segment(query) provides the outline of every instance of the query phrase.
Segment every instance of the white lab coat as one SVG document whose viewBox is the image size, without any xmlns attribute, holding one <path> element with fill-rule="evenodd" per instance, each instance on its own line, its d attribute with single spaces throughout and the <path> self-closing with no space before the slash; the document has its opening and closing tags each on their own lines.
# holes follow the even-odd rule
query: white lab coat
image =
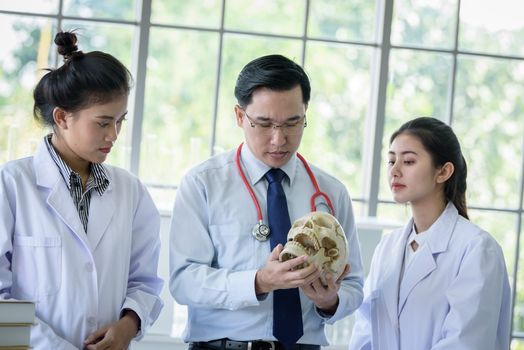
<svg viewBox="0 0 524 350">
<path fill-rule="evenodd" d="M 133 176 L 123 169 L 107 166 L 111 182 L 102 197 L 93 190 L 90 205 L 88 230 L 86 234 L 66 184 L 43 141 L 34 156 L 10 162 L 0 168 L 0 298 L 8 298 L 32 300 L 36 302 L 36 323 L 31 330 L 31 345 L 35 350 L 83 348 L 83 342 L 89 334 L 104 325 L 118 320 L 121 312 L 125 307 L 133 310 L 140 316 L 142 331 L 137 335 L 138 339 L 145 330 L 158 316 L 163 304 L 159 296 L 163 283 L 157 275 L 157 270 L 160 244 L 159 237 L 159 214 L 144 186 Z"/>
<path fill-rule="evenodd" d="M 510 290 L 507 272 L 501 248 L 489 234 L 459 215 L 454 205 L 449 203 L 444 212 L 428 231 L 426 243 L 421 246 L 405 269 L 403 278 L 399 284 L 405 248 L 413 223 L 411 219 L 405 227 L 385 236 L 376 248 L 364 290 L 365 296 L 364 301 L 356 314 L 356 320 L 349 346 L 349 350 L 423 350 L 427 349 L 458 350 L 509 350 L 510 302 Z"/>
</svg>

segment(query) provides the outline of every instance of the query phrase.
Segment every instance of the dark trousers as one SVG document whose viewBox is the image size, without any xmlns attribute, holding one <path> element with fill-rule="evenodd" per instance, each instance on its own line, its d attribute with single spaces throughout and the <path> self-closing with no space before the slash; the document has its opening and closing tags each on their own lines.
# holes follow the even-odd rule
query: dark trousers
<svg viewBox="0 0 524 350">
<path fill-rule="evenodd" d="M 189 343 L 188 350 L 287 350 L 282 343 L 275 341 L 235 341 L 224 338 L 212 341 L 204 342 L 197 342 Z M 292 350 L 320 350 L 320 345 L 302 344 L 295 344 Z"/>
</svg>

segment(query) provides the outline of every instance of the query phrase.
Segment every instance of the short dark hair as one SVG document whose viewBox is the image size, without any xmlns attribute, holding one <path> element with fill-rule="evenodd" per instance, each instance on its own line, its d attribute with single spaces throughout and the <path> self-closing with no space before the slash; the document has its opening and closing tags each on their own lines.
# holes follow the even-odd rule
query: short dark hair
<svg viewBox="0 0 524 350">
<path fill-rule="evenodd" d="M 428 117 L 420 117 L 405 123 L 396 131 L 392 135 L 390 139 L 390 145 L 399 134 L 408 134 L 417 137 L 431 157 L 435 167 L 441 166 L 448 162 L 452 163 L 454 167 L 454 171 L 452 175 L 446 182 L 444 186 L 444 194 L 447 201 L 452 201 L 461 216 L 468 218 L 466 201 L 467 177 L 467 165 L 462 153 L 460 144 L 456 136 L 451 127 L 436 118 Z"/>
<path fill-rule="evenodd" d="M 74 112 L 97 103 L 106 103 L 121 95 L 126 95 L 130 92 L 132 78 L 127 68 L 117 59 L 111 55 L 100 51 L 95 51 L 84 53 L 78 50 L 76 35 L 72 32 L 58 32 L 55 37 L 54 42 L 57 46 L 58 53 L 64 57 L 64 64 L 56 69 L 47 69 L 48 71 L 38 83 L 33 92 L 34 102 L 33 113 L 35 119 L 45 125 L 54 126 L 53 111 L 55 107 L 59 107 L 69 112 Z"/>
<path fill-rule="evenodd" d="M 240 106 L 245 107 L 251 103 L 253 93 L 256 89 L 264 87 L 271 90 L 280 91 L 289 90 L 300 84 L 304 104 L 309 103 L 311 90 L 309 79 L 302 67 L 291 60 L 281 55 L 267 55 L 255 59 L 247 64 L 240 72 L 235 85 L 235 95 Z"/>
</svg>

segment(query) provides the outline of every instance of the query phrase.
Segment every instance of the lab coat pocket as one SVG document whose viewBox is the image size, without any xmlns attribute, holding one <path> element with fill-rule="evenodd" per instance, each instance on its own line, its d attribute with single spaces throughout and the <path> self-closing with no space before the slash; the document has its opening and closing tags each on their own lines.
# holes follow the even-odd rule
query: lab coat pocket
<svg viewBox="0 0 524 350">
<path fill-rule="evenodd" d="M 372 349 L 379 350 L 399 350 L 398 326 L 398 322 L 389 319 L 384 295 L 382 290 L 376 289 L 370 293 L 370 309 L 371 329 Z"/>
<path fill-rule="evenodd" d="M 61 267 L 62 249 L 61 237 L 55 236 L 38 236 L 34 237 L 15 235 L 13 241 L 12 267 L 13 275 L 13 294 L 18 295 L 31 300 L 42 301 L 58 292 L 61 284 L 62 265 Z"/>
<path fill-rule="evenodd" d="M 380 291 L 375 290 L 370 293 L 369 300 L 370 319 L 371 327 L 372 334 L 371 335 L 372 339 L 372 343 L 376 348 L 378 345 L 378 341 L 377 337 L 380 333 L 379 329 L 380 325 L 379 321 L 381 316 L 379 307 L 380 299 Z"/>
<path fill-rule="evenodd" d="M 382 345 L 383 339 L 386 335 L 386 329 L 384 329 L 383 324 L 385 315 L 382 313 L 384 313 L 382 294 L 380 290 L 375 290 L 370 293 L 370 309 L 371 329 L 372 349 L 383 349 Z"/>
</svg>

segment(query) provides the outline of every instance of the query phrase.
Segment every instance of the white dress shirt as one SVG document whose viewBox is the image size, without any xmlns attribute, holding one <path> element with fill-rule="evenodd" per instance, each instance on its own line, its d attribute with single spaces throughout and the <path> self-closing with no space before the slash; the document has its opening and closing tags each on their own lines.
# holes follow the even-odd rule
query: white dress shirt
<svg viewBox="0 0 524 350">
<path fill-rule="evenodd" d="M 205 341 L 222 338 L 237 340 L 275 340 L 272 334 L 273 302 L 272 293 L 262 300 L 258 300 L 255 291 L 255 275 L 257 270 L 265 265 L 270 252 L 270 241 L 259 242 L 251 234 L 254 225 L 258 222 L 256 209 L 252 199 L 236 168 L 235 161 L 236 149 L 227 153 L 216 156 L 189 171 L 183 179 L 178 190 L 172 217 L 170 244 L 170 291 L 178 303 L 188 305 L 188 320 L 183 337 L 184 341 Z M 339 303 L 336 313 L 330 317 L 320 315 L 314 305 L 304 294 L 300 292 L 304 329 L 304 333 L 298 343 L 328 345 L 323 326 L 327 323 L 331 324 L 353 312 L 362 302 L 363 271 L 351 201 L 343 184 L 331 176 L 311 165 L 321 190 L 328 194 L 335 208 L 335 215 L 345 231 L 349 245 L 349 259 L 351 272 L 344 280 L 338 293 Z M 310 198 L 314 191 L 312 183 L 302 163 L 295 156 L 281 168 L 288 176 L 283 182 L 291 222 L 311 211 Z M 241 162 L 248 181 L 256 196 L 266 222 L 266 194 L 268 185 L 263 175 L 271 168 L 254 157 L 246 144 L 242 149 Z M 317 210 L 327 210 L 325 204 L 317 203 Z"/>
</svg>

